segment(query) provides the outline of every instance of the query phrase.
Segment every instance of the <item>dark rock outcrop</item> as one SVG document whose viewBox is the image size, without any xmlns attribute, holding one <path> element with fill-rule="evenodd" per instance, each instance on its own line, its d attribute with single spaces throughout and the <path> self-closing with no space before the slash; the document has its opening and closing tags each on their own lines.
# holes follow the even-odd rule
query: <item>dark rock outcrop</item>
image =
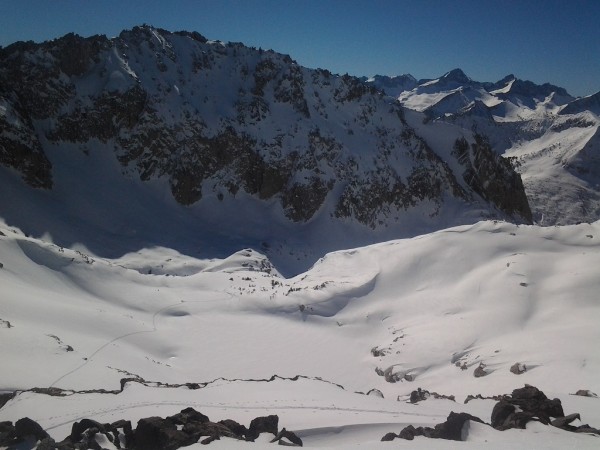
<svg viewBox="0 0 600 450">
<path fill-rule="evenodd" d="M 412 440 L 417 436 L 423 436 L 431 438 L 451 440 L 458 441 L 462 441 L 466 440 L 468 429 L 468 421 L 475 421 L 480 423 L 484 423 L 481 419 L 466 413 L 459 413 L 451 412 L 448 416 L 446 421 L 437 425 L 433 428 L 429 427 L 415 427 L 411 425 L 406 426 L 397 436 L 392 433 L 386 434 L 382 440 L 393 440 L 394 437 L 397 437 L 408 440 Z"/>
<path fill-rule="evenodd" d="M 111 40 L 102 35 L 83 38 L 72 33 L 44 44 L 16 43 L 0 50 L 0 104 L 5 112 L 0 115 L 0 164 L 18 171 L 30 186 L 49 189 L 53 186 L 52 166 L 46 154 L 51 145 L 74 144 L 85 154 L 96 149 L 114 154 L 122 166 L 122 173 L 147 181 L 160 178 L 166 180 L 176 201 L 183 205 L 192 205 L 210 196 L 221 200 L 244 192 L 257 199 L 274 203 L 290 222 L 308 222 L 322 213 L 334 219 L 355 221 L 374 229 L 396 223 L 401 215 L 420 204 L 428 204 L 430 218 L 438 215 L 449 198 L 467 207 L 473 203 L 472 191 L 480 194 L 493 216 L 520 216 L 529 221 L 520 180 L 508 164 L 501 162 L 477 137 L 466 174 L 468 190 L 440 155 L 406 123 L 402 107 L 385 99 L 380 91 L 355 77 L 302 68 L 288 56 L 231 43 L 210 42 L 197 33 L 173 32 L 144 25 L 123 32 Z M 452 71 L 443 78 L 455 82 L 465 79 L 461 71 Z"/>
<path fill-rule="evenodd" d="M 134 434 L 134 448 L 137 450 L 174 450 L 178 448 L 190 445 L 196 442 L 193 436 L 183 431 L 178 430 L 176 425 L 169 420 L 158 417 L 147 417 L 139 420 Z"/>
<path fill-rule="evenodd" d="M 549 400 L 541 390 L 526 384 L 525 387 L 513 390 L 512 395 L 497 396 L 491 397 L 469 396 L 473 398 L 499 398 L 491 413 L 491 426 L 501 431 L 513 428 L 525 429 L 528 422 L 537 421 L 572 432 L 596 434 L 600 436 L 600 430 L 594 428 L 587 424 L 576 427 L 570 424 L 575 420 L 580 420 L 581 416 L 576 413 L 565 416 L 559 399 Z M 482 420 L 466 413 L 459 413 L 451 412 L 445 422 L 437 425 L 433 428 L 429 427 L 415 427 L 411 425 L 407 426 L 398 434 L 391 432 L 382 437 L 382 441 L 390 441 L 398 437 L 407 440 L 413 440 L 415 436 L 419 436 L 460 441 L 466 439 L 468 432 L 468 420 L 486 424 Z M 415 400 L 420 396 L 420 391 L 413 391 Z"/>
<path fill-rule="evenodd" d="M 279 419 L 277 415 L 268 415 L 270 416 L 258 417 L 252 420 L 248 429 L 246 436 L 248 441 L 254 441 L 260 434 L 264 432 L 269 433 L 276 435 L 278 434 L 278 427 Z"/>
<path fill-rule="evenodd" d="M 27 417 L 20 419 L 15 423 L 14 428 L 15 437 L 18 439 L 25 439 L 29 437 L 33 437 L 37 440 L 41 440 L 45 438 L 49 437 L 48 433 L 35 421 Z"/>
<path fill-rule="evenodd" d="M 530 223 L 532 222 L 532 215 L 520 175 L 516 173 L 507 159 L 495 154 L 487 138 L 481 134 L 473 133 L 474 142 L 470 145 L 465 138 L 456 140 L 452 153 L 460 164 L 464 166 L 463 180 L 478 194 L 495 205 L 502 211 L 510 215 L 518 215 Z"/>
</svg>

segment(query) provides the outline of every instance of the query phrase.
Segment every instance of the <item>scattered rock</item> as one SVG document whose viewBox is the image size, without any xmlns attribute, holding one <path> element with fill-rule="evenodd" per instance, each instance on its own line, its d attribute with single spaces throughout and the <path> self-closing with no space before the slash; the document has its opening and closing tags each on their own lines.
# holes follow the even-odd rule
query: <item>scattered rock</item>
<svg viewBox="0 0 600 450">
<path fill-rule="evenodd" d="M 559 399 L 549 400 L 543 392 L 532 386 L 527 385 L 523 388 L 513 390 L 512 395 L 506 397 L 494 406 L 491 419 L 491 423 L 494 428 L 501 430 L 516 428 L 524 429 L 526 424 L 531 421 L 539 421 L 547 425 L 551 423 L 551 418 L 557 418 L 564 417 L 562 405 Z"/>
<path fill-rule="evenodd" d="M 391 432 L 389 432 L 381 438 L 381 441 L 384 442 L 388 441 L 392 441 L 396 438 L 400 436 L 395 433 Z"/>
<path fill-rule="evenodd" d="M 294 433 L 283 428 L 276 436 L 274 439 L 270 441 L 272 443 L 277 442 L 281 445 L 303 447 L 303 441 Z"/>
<path fill-rule="evenodd" d="M 14 441 L 15 437 L 15 429 L 13 423 L 9 421 L 0 422 L 0 446 L 3 447 L 7 446 Z"/>
<path fill-rule="evenodd" d="M 512 395 L 490 397 L 474 396 L 468 396 L 466 402 L 475 398 L 499 398 L 491 413 L 491 426 L 500 431 L 512 428 L 518 428 L 525 429 L 528 422 L 537 421 L 568 431 L 580 433 L 588 433 L 600 435 L 600 430 L 594 428 L 587 424 L 576 427 L 570 424 L 576 420 L 581 420 L 580 415 L 576 413 L 565 416 L 559 399 L 549 400 L 544 393 L 533 386 L 527 385 L 522 388 L 513 390 Z M 391 441 L 397 437 L 408 440 L 413 440 L 415 436 L 462 441 L 466 440 L 470 421 L 484 422 L 478 418 L 465 413 L 459 413 L 451 412 L 445 422 L 437 425 L 433 428 L 408 425 L 399 434 L 387 433 L 381 441 Z M 418 400 L 424 391 L 419 389 L 411 394 L 411 400 Z"/>
<path fill-rule="evenodd" d="M 20 419 L 16 422 L 14 427 L 15 431 L 15 436 L 17 439 L 21 439 L 25 440 L 28 437 L 34 437 L 37 441 L 49 437 L 48 433 L 35 421 L 27 417 Z"/>
<path fill-rule="evenodd" d="M 427 427 L 420 427 L 416 428 L 412 425 L 409 425 L 402 430 L 398 436 L 393 433 L 386 434 L 382 440 L 392 440 L 396 437 L 408 440 L 413 440 L 415 436 L 423 436 L 431 438 L 459 441 L 465 441 L 468 433 L 468 425 L 469 421 L 476 421 L 480 423 L 484 423 L 481 419 L 466 413 L 460 413 L 450 412 L 445 422 L 437 425 L 433 428 Z"/>
<path fill-rule="evenodd" d="M 517 362 L 510 367 L 510 371 L 511 373 L 519 375 L 527 371 L 526 365 Z"/>
<path fill-rule="evenodd" d="M 482 363 L 474 370 L 473 374 L 475 378 L 483 377 L 489 375 L 489 371 L 488 373 L 485 369 L 485 365 Z"/>
<path fill-rule="evenodd" d="M 172 416 L 166 418 L 176 425 L 185 425 L 189 423 L 204 423 L 209 422 L 209 418 L 205 415 L 201 413 L 190 407 Z"/>
<path fill-rule="evenodd" d="M 374 389 L 376 388 L 369 390 L 366 395 L 370 396 L 374 396 L 382 398 L 384 398 L 384 394 L 378 389 Z"/>
<path fill-rule="evenodd" d="M 235 434 L 238 439 L 241 439 L 246 437 L 248 429 L 243 425 L 240 424 L 233 420 L 229 419 L 225 419 L 217 422 L 225 426 Z"/>
<path fill-rule="evenodd" d="M 279 419 L 277 415 L 271 415 L 263 417 L 258 417 L 252 420 L 249 427 L 248 431 L 246 435 L 247 440 L 254 441 L 260 434 L 264 432 L 269 433 L 276 435 L 278 434 L 278 423 Z"/>
<path fill-rule="evenodd" d="M 192 435 L 178 430 L 175 424 L 169 420 L 157 416 L 140 419 L 134 434 L 135 450 L 174 450 L 184 446 L 187 446 L 197 442 Z"/>
<path fill-rule="evenodd" d="M 430 396 L 429 392 L 420 388 L 416 390 L 411 392 L 409 401 L 411 402 L 409 403 L 416 403 L 420 401 L 425 400 Z"/>
<path fill-rule="evenodd" d="M 589 390 L 578 390 L 574 395 L 580 396 L 591 397 L 598 397 L 598 395 Z"/>
</svg>

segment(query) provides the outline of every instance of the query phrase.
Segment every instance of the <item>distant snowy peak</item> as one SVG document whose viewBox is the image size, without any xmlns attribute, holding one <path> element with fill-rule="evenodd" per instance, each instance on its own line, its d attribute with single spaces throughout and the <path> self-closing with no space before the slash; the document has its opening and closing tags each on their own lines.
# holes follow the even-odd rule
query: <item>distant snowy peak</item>
<svg viewBox="0 0 600 450">
<path fill-rule="evenodd" d="M 461 70 L 456 68 L 435 79 L 422 79 L 412 83 L 393 83 L 396 77 L 387 77 L 375 76 L 365 81 L 398 99 L 403 106 L 414 110 L 427 112 L 428 116 L 436 118 L 448 115 L 461 115 L 467 110 L 471 110 L 474 102 L 480 102 L 490 109 L 489 115 L 494 115 L 498 120 L 507 121 L 519 120 L 524 117 L 528 118 L 541 117 L 548 113 L 556 113 L 560 107 L 575 100 L 565 89 L 548 83 L 538 85 L 530 81 L 519 79 L 511 73 L 495 83 L 474 81 Z M 478 116 L 482 112 L 478 106 Z"/>
<path fill-rule="evenodd" d="M 472 81 L 461 69 L 457 68 L 448 72 L 438 79 L 438 82 L 443 82 L 447 83 L 450 82 L 454 82 L 459 83 L 464 85 L 472 83 L 473 79 Z"/>
<path fill-rule="evenodd" d="M 571 102 L 561 109 L 560 114 L 562 115 L 583 113 L 581 112 L 589 111 L 599 116 L 600 116 L 600 91 L 598 93 L 588 96 L 577 99 Z"/>
<path fill-rule="evenodd" d="M 389 77 L 389 76 L 378 75 L 368 78 L 363 76 L 362 80 L 369 84 L 371 84 L 391 97 L 398 97 L 402 92 L 414 89 L 418 84 L 416 78 L 409 74 L 404 74 L 402 75 Z"/>
</svg>

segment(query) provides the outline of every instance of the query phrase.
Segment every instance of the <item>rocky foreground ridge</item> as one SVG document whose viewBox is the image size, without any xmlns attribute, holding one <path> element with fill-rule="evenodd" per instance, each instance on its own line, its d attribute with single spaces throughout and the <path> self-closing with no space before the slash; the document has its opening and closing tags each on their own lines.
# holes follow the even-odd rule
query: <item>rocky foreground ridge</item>
<svg viewBox="0 0 600 450">
<path fill-rule="evenodd" d="M 227 199 L 245 193 L 263 203 L 277 204 L 274 214 L 282 214 L 290 223 L 306 223 L 322 215 L 333 221 L 352 221 L 373 229 L 397 224 L 403 215 L 417 214 L 434 218 L 450 208 L 530 223 L 532 214 L 519 176 L 505 159 L 498 157 L 484 135 L 457 129 L 455 139 L 439 148 L 408 124 L 403 108 L 357 78 L 299 66 L 289 56 L 232 43 L 209 41 L 198 33 L 176 32 L 144 26 L 129 30 L 112 39 L 102 36 L 83 38 L 73 34 L 45 43 L 19 42 L 0 50 L 0 164 L 18 171 L 30 187 L 52 190 L 57 181 L 51 155 L 64 144 L 76 144 L 84 154 L 96 151 L 112 153 L 121 165 L 121 173 L 144 180 L 167 180 L 173 197 L 182 205 L 197 205 L 207 198 Z"/>
<path fill-rule="evenodd" d="M 156 416 L 139 419 L 134 429 L 130 420 L 123 419 L 112 423 L 101 423 L 87 417 L 72 424 L 71 434 L 58 443 L 35 421 L 27 417 L 19 419 L 16 423 L 0 421 L 0 446 L 7 449 L 32 448 L 47 450 L 102 449 L 106 447 L 135 450 L 174 450 L 197 443 L 206 445 L 222 438 L 255 442 L 264 432 L 268 437 L 268 441 L 286 446 L 303 447 L 303 441 L 297 434 L 284 428 L 279 429 L 279 417 L 275 415 L 257 417 L 251 421 L 248 427 L 230 419 L 213 422 L 207 416 L 189 406 L 174 415 L 164 418 Z M 565 415 L 560 399 L 548 399 L 545 394 L 534 386 L 527 386 L 513 390 L 512 394 L 494 397 L 497 402 L 492 411 L 490 424 L 471 414 L 450 412 L 446 421 L 433 427 L 416 427 L 409 425 L 401 430 L 399 434 L 391 432 L 382 437 L 381 441 L 391 441 L 397 438 L 411 440 L 418 436 L 457 441 L 467 441 L 470 422 L 477 422 L 502 431 L 514 428 L 525 429 L 528 422 L 535 421 L 567 431 L 600 436 L 600 431 L 587 424 L 571 425 L 581 417 L 577 413 Z M 418 390 L 411 395 L 411 404 L 427 399 L 426 391 Z M 583 391 L 581 395 L 591 395 Z"/>
</svg>

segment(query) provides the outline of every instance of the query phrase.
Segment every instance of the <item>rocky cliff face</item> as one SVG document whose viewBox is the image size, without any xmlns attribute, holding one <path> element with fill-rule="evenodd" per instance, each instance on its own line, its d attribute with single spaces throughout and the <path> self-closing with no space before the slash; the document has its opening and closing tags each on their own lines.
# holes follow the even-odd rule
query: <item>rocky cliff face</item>
<svg viewBox="0 0 600 450">
<path fill-rule="evenodd" d="M 403 108 L 356 78 L 300 67 L 289 56 L 247 47 L 241 44 L 209 41 L 197 33 L 173 33 L 145 26 L 125 31 L 112 40 L 100 35 L 85 39 L 72 34 L 43 44 L 17 43 L 0 50 L 0 163 L 21 173 L 31 187 L 52 189 L 53 171 L 46 148 L 75 142 L 84 153 L 95 147 L 113 153 L 122 166 L 122 172 L 146 180 L 167 179 L 174 198 L 182 205 L 196 205 L 206 197 L 224 198 L 238 195 L 241 191 L 263 202 L 274 202 L 290 222 L 305 223 L 322 214 L 333 220 L 354 221 L 372 229 L 393 224 L 396 218 L 421 206 L 433 218 L 450 203 L 467 210 L 474 207 L 501 216 L 528 221 L 531 217 L 520 181 L 509 164 L 503 163 L 474 136 L 465 131 L 463 141 L 473 142 L 472 158 L 461 151 L 457 161 L 464 166 L 458 173 L 448 161 L 452 149 L 434 148 L 404 121 Z"/>
</svg>

